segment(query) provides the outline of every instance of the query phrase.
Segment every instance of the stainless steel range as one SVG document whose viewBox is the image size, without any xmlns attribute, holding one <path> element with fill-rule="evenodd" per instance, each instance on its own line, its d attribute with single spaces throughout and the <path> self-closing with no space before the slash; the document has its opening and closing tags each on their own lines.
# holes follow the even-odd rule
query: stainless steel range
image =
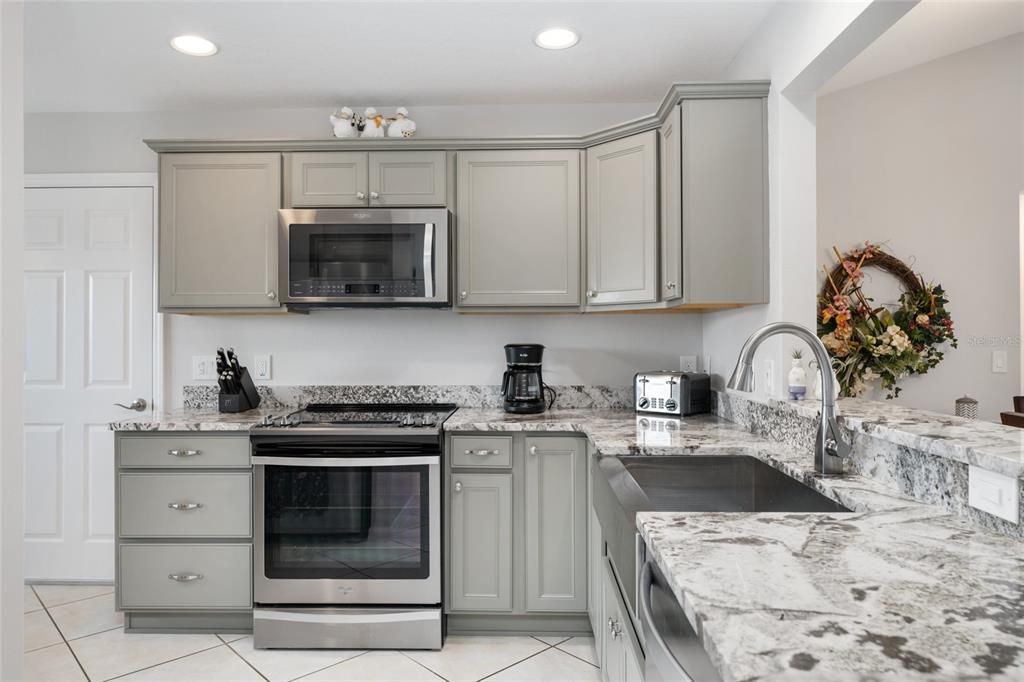
<svg viewBox="0 0 1024 682">
<path fill-rule="evenodd" d="M 254 643 L 257 648 L 440 648 L 442 643 L 441 584 L 441 482 L 442 423 L 456 410 L 453 405 L 349 405 L 315 404 L 257 427 L 251 439 L 255 480 Z"/>
</svg>

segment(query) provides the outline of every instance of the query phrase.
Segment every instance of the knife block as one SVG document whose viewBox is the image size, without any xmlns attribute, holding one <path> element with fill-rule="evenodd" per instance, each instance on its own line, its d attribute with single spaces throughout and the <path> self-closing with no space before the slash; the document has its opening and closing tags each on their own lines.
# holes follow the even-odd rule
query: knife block
<svg viewBox="0 0 1024 682">
<path fill-rule="evenodd" d="M 220 392 L 218 397 L 219 409 L 220 413 L 234 413 L 243 412 L 258 407 L 261 399 L 247 368 L 242 367 L 239 379 L 241 390 L 235 393 Z"/>
</svg>

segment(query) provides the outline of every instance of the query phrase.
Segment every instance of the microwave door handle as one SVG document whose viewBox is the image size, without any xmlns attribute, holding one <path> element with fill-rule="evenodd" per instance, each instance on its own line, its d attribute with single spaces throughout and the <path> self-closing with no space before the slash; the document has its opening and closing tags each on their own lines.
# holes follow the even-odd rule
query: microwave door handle
<svg viewBox="0 0 1024 682">
<path fill-rule="evenodd" d="M 429 299 L 434 298 L 435 294 L 434 290 L 433 271 L 433 239 L 435 226 L 431 223 L 425 223 L 424 228 L 423 270 L 424 275 L 425 297 Z"/>
</svg>

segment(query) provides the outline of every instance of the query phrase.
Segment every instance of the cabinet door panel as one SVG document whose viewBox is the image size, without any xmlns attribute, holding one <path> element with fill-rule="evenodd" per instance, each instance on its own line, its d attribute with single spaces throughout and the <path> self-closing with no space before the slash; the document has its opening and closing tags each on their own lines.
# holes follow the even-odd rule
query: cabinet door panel
<svg viewBox="0 0 1024 682">
<path fill-rule="evenodd" d="M 512 485 L 512 474 L 452 474 L 452 487 L 450 555 L 451 586 L 450 607 L 456 610 L 510 611 L 512 607 L 511 579 L 512 515 L 511 493 Z"/>
<path fill-rule="evenodd" d="M 278 286 L 277 210 L 281 205 L 281 156 L 276 153 L 216 153 L 182 154 L 161 154 L 160 169 L 159 298 L 161 308 L 186 307 L 222 307 L 226 308 L 279 307 Z"/>
<path fill-rule="evenodd" d="M 604 624 L 603 643 L 601 654 L 602 677 L 605 682 L 623 682 L 624 678 L 625 654 L 626 656 L 624 637 L 620 630 L 624 631 L 628 624 L 624 622 L 625 615 L 620 608 L 618 590 L 610 565 L 607 560 L 601 563 L 601 577 Z"/>
<path fill-rule="evenodd" d="M 683 247 L 681 164 L 681 114 L 680 107 L 676 106 L 671 112 L 660 130 L 660 234 L 661 271 L 659 281 L 661 300 L 670 301 L 681 298 L 683 294 L 683 280 L 682 275 Z"/>
<path fill-rule="evenodd" d="M 586 562 L 587 558 L 585 444 L 581 439 L 570 437 L 536 437 L 525 439 L 526 455 L 526 581 L 527 585 L 526 604 L 527 611 L 584 612 L 587 604 Z"/>
<path fill-rule="evenodd" d="M 587 150 L 587 185 L 588 305 L 654 302 L 657 296 L 657 135 L 654 130 L 596 146 Z"/>
<path fill-rule="evenodd" d="M 303 152 L 291 154 L 290 202 L 292 207 L 338 207 L 367 205 L 368 156 L 367 152 Z"/>
<path fill-rule="evenodd" d="M 573 306 L 579 304 L 580 257 L 580 214 L 579 152 L 572 150 L 528 151 L 481 151 L 460 153 L 458 161 L 458 244 L 458 305 L 463 306 Z"/>
<path fill-rule="evenodd" d="M 369 174 L 370 206 L 444 206 L 446 202 L 446 152 L 415 151 L 411 152 L 383 152 L 371 153 L 369 157 Z"/>
</svg>

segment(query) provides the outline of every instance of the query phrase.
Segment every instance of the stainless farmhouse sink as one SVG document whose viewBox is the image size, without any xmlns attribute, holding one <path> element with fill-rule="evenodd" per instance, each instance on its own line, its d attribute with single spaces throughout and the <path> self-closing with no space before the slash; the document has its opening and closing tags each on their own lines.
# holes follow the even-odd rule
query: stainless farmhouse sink
<svg viewBox="0 0 1024 682">
<path fill-rule="evenodd" d="M 643 456 L 601 457 L 592 471 L 593 502 L 607 547 L 630 608 L 636 613 L 636 593 L 633 588 L 637 578 L 638 556 L 643 550 L 642 542 L 638 540 L 635 522 L 636 513 L 642 511 L 717 512 L 850 512 L 845 507 L 751 456 L 741 455 Z"/>
</svg>

